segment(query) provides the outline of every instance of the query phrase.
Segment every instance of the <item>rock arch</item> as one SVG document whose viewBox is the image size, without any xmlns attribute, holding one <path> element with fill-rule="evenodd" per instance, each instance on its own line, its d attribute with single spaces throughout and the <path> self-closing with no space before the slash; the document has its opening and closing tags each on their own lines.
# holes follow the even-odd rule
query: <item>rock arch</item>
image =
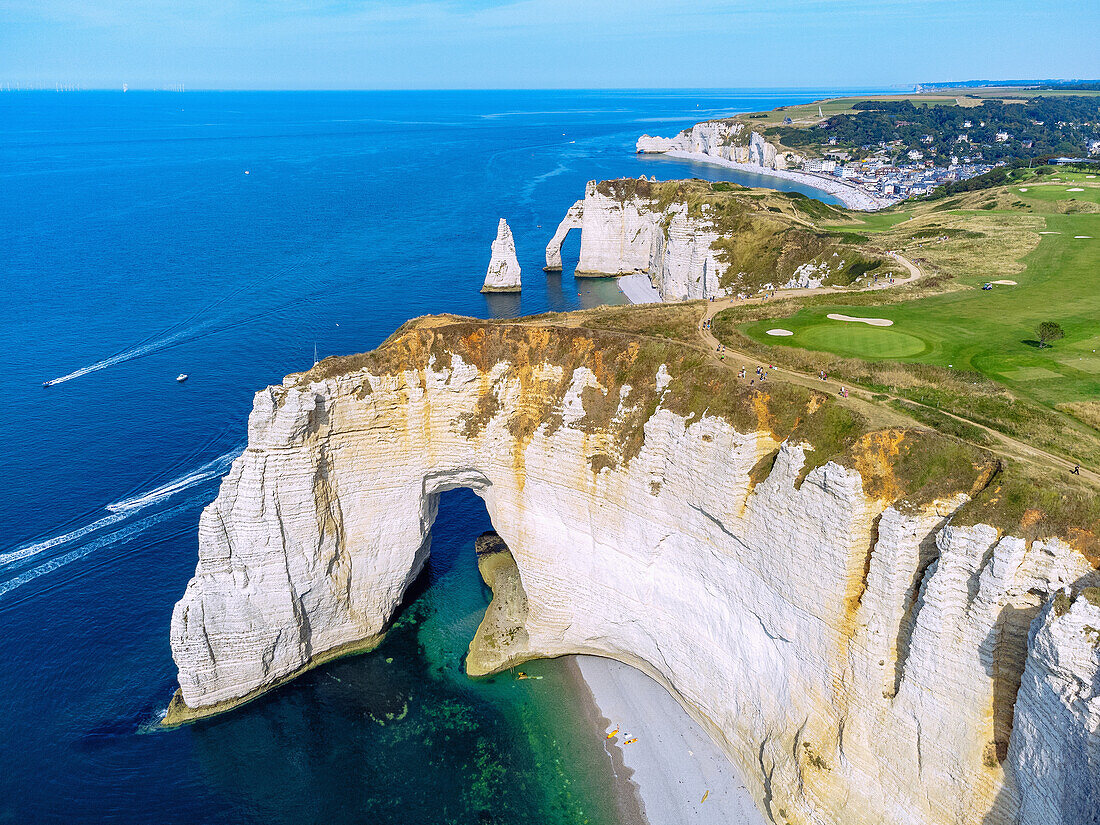
<svg viewBox="0 0 1100 825">
<path fill-rule="evenodd" d="M 561 248 L 569 231 L 576 229 L 582 229 L 584 205 L 584 200 L 577 200 L 568 210 L 547 246 L 545 254 L 546 262 L 545 271 L 552 272 L 562 270 Z"/>
<path fill-rule="evenodd" d="M 527 598 L 520 647 L 503 651 L 501 660 L 589 652 L 634 664 L 666 686 L 728 752 L 760 805 L 791 820 L 919 824 L 1014 823 L 1029 794 L 1040 825 L 1067 825 L 1100 796 L 1095 762 L 1063 760 L 1059 744 L 1071 740 L 1078 753 L 1097 753 L 1095 643 L 1080 628 L 1100 626 L 1100 594 L 1079 590 L 1097 576 L 1086 558 L 1058 540 L 1025 542 L 987 526 L 944 526 L 966 495 L 898 510 L 866 492 L 859 471 L 830 461 L 803 473 L 808 450 L 781 431 L 772 404 L 802 404 L 809 419 L 826 403 L 773 387 L 769 395 L 733 393 L 731 405 L 696 384 L 706 368 L 677 366 L 673 352 L 642 340 L 569 328 L 428 319 L 409 326 L 373 354 L 329 361 L 257 394 L 248 427 L 250 440 L 200 519 L 198 567 L 173 615 L 170 635 L 181 687 L 167 721 L 178 722 L 233 707 L 331 657 L 376 645 L 404 591 L 423 565 L 440 492 L 468 486 L 484 499 L 493 526 L 512 550 Z M 1026 662 L 1004 764 L 986 746 L 1004 739 L 989 709 L 999 698 L 989 662 L 1002 648 L 1014 663 Z M 1014 633 L 990 646 L 1004 609 L 1071 586 L 1076 594 L 1043 609 L 1041 646 Z M 899 449 L 909 434 L 868 433 L 873 450 Z M 1045 766 L 1041 786 L 1015 787 L 1034 763 Z M 1066 787 L 1081 789 L 1071 808 L 1047 797 Z"/>
</svg>

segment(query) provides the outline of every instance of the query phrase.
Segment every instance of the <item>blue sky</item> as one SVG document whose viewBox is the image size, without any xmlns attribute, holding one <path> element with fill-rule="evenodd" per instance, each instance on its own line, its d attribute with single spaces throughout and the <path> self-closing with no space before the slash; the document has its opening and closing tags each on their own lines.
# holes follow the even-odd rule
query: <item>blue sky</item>
<svg viewBox="0 0 1100 825">
<path fill-rule="evenodd" d="M 0 83 L 77 84 L 87 87 L 157 87 L 184 82 L 188 88 L 336 88 L 799 87 L 906 85 L 922 81 L 985 78 L 1100 77 L 1100 0 L 772 0 L 721 2 L 717 0 L 291 0 L 0 0 Z"/>
</svg>

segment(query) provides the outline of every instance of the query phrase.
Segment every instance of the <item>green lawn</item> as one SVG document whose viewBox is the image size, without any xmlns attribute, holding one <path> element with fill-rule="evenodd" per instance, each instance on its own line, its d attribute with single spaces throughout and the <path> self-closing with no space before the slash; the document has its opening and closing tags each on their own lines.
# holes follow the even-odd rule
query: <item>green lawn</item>
<svg viewBox="0 0 1100 825">
<path fill-rule="evenodd" d="M 1061 233 L 1043 235 L 1037 247 L 1024 258 L 1025 271 L 1003 276 L 991 270 L 986 275 L 959 279 L 972 288 L 903 303 L 875 306 L 819 305 L 805 308 L 788 318 L 773 318 L 744 324 L 741 329 L 753 339 L 774 346 L 791 346 L 872 360 L 912 361 L 976 370 L 1024 395 L 1046 404 L 1100 399 L 1100 214 L 1051 214 L 1046 214 L 1046 231 Z M 1053 200 L 1100 201 L 1100 187 L 1089 179 L 1086 192 L 1067 193 L 1064 186 L 1039 185 L 1017 194 L 1039 213 L 1048 213 Z M 1036 324 L 1050 319 L 1064 327 L 1066 338 L 1040 350 L 1034 341 Z M 828 313 L 893 319 L 892 327 L 877 327 L 826 319 Z M 1005 278 L 1017 281 L 1019 286 L 996 286 L 991 292 L 979 289 L 981 281 Z M 767 336 L 766 329 L 783 327 L 796 333 L 787 339 Z"/>
<path fill-rule="evenodd" d="M 851 231 L 872 232 L 888 230 L 899 224 L 912 218 L 912 211 L 887 211 L 885 212 L 876 212 L 864 213 L 860 223 L 839 225 L 823 225 L 819 228 L 831 231 Z"/>
<path fill-rule="evenodd" d="M 1012 188 L 1014 192 L 1021 195 L 1023 200 L 1030 200 L 1048 203 L 1059 201 L 1100 203 L 1100 187 L 1095 186 L 1096 180 L 1087 180 L 1084 175 L 1072 176 L 1067 175 L 1054 182 L 1045 182 L 1037 184 L 1031 181 Z M 1081 189 L 1084 191 L 1069 191 L 1072 189 Z M 1027 192 L 1020 192 L 1024 188 Z"/>
<path fill-rule="evenodd" d="M 797 336 L 804 348 L 828 350 L 843 355 L 875 360 L 903 358 L 922 354 L 929 350 L 926 342 L 919 337 L 892 328 L 874 327 L 861 323 L 826 319 L 824 323 L 818 323 L 803 329 Z M 854 317 L 867 317 L 854 311 Z"/>
</svg>

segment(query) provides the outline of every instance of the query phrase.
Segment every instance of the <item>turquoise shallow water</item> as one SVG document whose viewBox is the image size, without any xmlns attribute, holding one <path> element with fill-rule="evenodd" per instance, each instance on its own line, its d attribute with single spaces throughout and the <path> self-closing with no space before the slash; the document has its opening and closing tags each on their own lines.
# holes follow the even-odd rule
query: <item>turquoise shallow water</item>
<svg viewBox="0 0 1100 825">
<path fill-rule="evenodd" d="M 564 275 L 541 273 L 543 246 L 588 179 L 644 174 L 666 179 L 695 173 L 726 180 L 729 171 L 632 154 L 638 133 L 670 134 L 705 117 L 813 99 L 820 91 L 719 92 L 235 93 L 25 93 L 0 95 L 0 269 L 5 283 L 0 315 L 0 601 L 0 822 L 169 823 L 607 821 L 601 744 L 577 732 L 566 679 L 554 662 L 537 665 L 542 680 L 471 683 L 461 674 L 461 658 L 486 603 L 469 544 L 488 525 L 478 499 L 457 491 L 445 498 L 425 587 L 381 650 L 328 665 L 230 716 L 170 733 L 147 734 L 175 688 L 167 631 L 171 610 L 195 567 L 197 518 L 242 442 L 253 392 L 322 356 L 370 349 L 410 316 L 445 311 L 484 317 L 567 309 L 623 300 L 614 283 L 573 281 L 578 239 L 566 242 Z M 522 296 L 485 296 L 478 293 L 498 219 L 509 218 L 525 275 Z"/>
</svg>

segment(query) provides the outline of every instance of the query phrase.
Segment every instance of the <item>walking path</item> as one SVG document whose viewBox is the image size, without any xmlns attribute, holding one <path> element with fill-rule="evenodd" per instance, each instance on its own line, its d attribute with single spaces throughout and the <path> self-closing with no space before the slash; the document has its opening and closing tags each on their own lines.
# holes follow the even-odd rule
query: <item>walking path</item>
<svg viewBox="0 0 1100 825">
<path fill-rule="evenodd" d="M 889 279 L 883 279 L 881 283 L 875 283 L 857 290 L 834 286 L 828 287 L 783 289 L 777 289 L 770 294 L 774 297 L 786 298 L 828 294 L 875 291 L 914 283 L 925 275 L 923 271 L 908 259 L 896 252 L 886 253 L 905 268 L 909 273 L 909 277 Z M 704 320 L 709 320 L 720 311 L 736 306 L 759 304 L 771 299 L 760 297 L 741 298 L 737 297 L 727 297 L 707 302 L 708 308 Z"/>
<path fill-rule="evenodd" d="M 996 443 L 992 445 L 976 445 L 1003 456 L 1037 462 L 1072 472 L 1076 465 L 1070 461 L 1018 440 L 1000 431 L 959 415 L 906 398 L 887 393 L 873 392 L 831 379 L 822 381 L 819 377 L 796 371 L 787 367 L 777 368 L 744 352 L 726 347 L 713 335 L 708 323 L 717 313 L 729 307 L 763 302 L 758 298 L 740 299 L 732 298 L 708 302 L 705 314 L 697 329 L 700 338 L 711 358 L 732 371 L 745 365 L 748 381 L 758 367 L 781 372 L 784 380 L 815 389 L 832 393 L 840 402 L 857 409 L 873 421 L 887 422 L 891 419 L 903 426 L 927 427 L 916 420 L 893 408 L 871 400 L 873 395 L 893 401 L 900 401 L 929 409 L 981 430 L 990 435 Z M 895 253 L 894 258 L 911 273 L 908 278 L 870 288 L 879 289 L 914 282 L 924 275 L 913 262 Z M 814 290 L 783 290 L 783 297 L 841 291 L 834 288 L 822 288 Z M 1100 485 L 1100 474 L 1081 465 L 1078 476 Z M 847 387 L 848 397 L 840 396 L 841 387 Z"/>
</svg>

